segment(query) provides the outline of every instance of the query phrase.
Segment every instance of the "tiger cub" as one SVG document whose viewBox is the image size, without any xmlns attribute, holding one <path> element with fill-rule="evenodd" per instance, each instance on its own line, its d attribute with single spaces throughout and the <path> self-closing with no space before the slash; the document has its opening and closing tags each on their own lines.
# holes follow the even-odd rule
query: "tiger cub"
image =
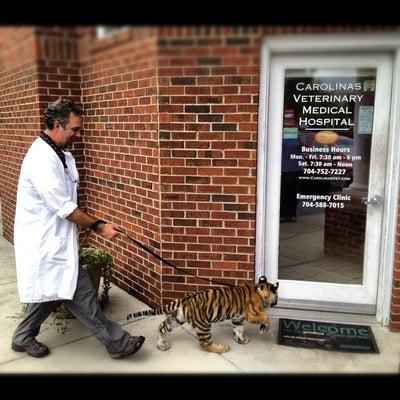
<svg viewBox="0 0 400 400">
<path fill-rule="evenodd" d="M 229 351 L 229 345 L 213 343 L 211 339 L 211 323 L 232 319 L 234 339 L 241 344 L 247 344 L 250 339 L 244 332 L 244 320 L 254 324 L 260 324 L 260 333 L 263 333 L 269 329 L 269 320 L 263 309 L 269 305 L 273 306 L 277 304 L 279 282 L 275 285 L 268 282 L 265 276 L 261 276 L 257 284 L 245 284 L 233 287 L 225 287 L 213 288 L 188 295 L 180 299 L 176 299 L 167 305 L 156 309 L 132 313 L 127 316 L 127 320 L 141 316 L 166 315 L 166 319 L 160 324 L 157 345 L 159 350 L 167 350 L 172 346 L 166 340 L 166 334 L 186 322 L 192 325 L 197 335 L 201 349 L 211 352 L 222 353 Z"/>
</svg>

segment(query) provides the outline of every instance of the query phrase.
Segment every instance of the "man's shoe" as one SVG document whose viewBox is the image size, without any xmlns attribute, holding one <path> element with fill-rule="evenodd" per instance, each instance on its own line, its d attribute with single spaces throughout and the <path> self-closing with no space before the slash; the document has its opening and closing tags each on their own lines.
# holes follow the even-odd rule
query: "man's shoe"
<svg viewBox="0 0 400 400">
<path fill-rule="evenodd" d="M 135 353 L 140 349 L 143 344 L 145 340 L 145 337 L 141 336 L 131 336 L 124 349 L 120 352 L 110 353 L 111 358 L 115 359 L 119 359 L 124 358 L 131 355 Z"/>
<path fill-rule="evenodd" d="M 39 342 L 35 339 L 32 340 L 32 341 L 25 345 L 20 346 L 14 343 L 13 342 L 11 346 L 12 350 L 19 352 L 27 352 L 29 356 L 36 357 L 43 357 L 49 354 L 49 348 L 45 345 Z"/>
</svg>

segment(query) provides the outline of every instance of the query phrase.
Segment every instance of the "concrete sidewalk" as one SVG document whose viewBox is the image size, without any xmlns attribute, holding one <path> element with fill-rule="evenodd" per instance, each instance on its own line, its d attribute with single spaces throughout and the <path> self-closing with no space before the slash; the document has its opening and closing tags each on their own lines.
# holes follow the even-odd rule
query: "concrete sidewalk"
<svg viewBox="0 0 400 400">
<path fill-rule="evenodd" d="M 64 335 L 58 333 L 56 327 L 45 323 L 37 339 L 49 346 L 51 354 L 43 359 L 37 359 L 11 350 L 10 345 L 11 336 L 20 319 L 19 314 L 21 307 L 17 294 L 13 246 L 0 236 L 0 374 L 58 373 L 89 374 L 172 374 L 222 373 L 226 374 L 249 373 L 253 374 L 310 373 L 390 373 L 399 374 L 400 333 L 391 332 L 386 328 L 374 324 L 372 328 L 381 354 L 357 354 L 305 349 L 277 345 L 277 326 L 279 313 L 291 311 L 274 309 L 270 332 L 262 336 L 258 332 L 258 327 L 246 323 L 245 327 L 252 340 L 246 345 L 240 345 L 234 341 L 230 322 L 226 321 L 213 326 L 213 337 L 215 341 L 229 344 L 231 350 L 227 353 L 219 355 L 200 350 L 196 337 L 188 326 L 177 329 L 170 334 L 171 349 L 162 353 L 156 348 L 157 328 L 163 317 L 159 316 L 126 322 L 125 317 L 129 312 L 147 309 L 147 305 L 139 301 L 114 285 L 110 291 L 110 304 L 106 307 L 105 314 L 111 319 L 119 322 L 126 330 L 135 335 L 144 335 L 146 340 L 141 350 L 136 354 L 128 358 L 120 360 L 111 359 L 103 346 L 75 319 L 70 320 Z M 316 319 L 320 314 L 304 315 L 309 319 Z"/>
</svg>

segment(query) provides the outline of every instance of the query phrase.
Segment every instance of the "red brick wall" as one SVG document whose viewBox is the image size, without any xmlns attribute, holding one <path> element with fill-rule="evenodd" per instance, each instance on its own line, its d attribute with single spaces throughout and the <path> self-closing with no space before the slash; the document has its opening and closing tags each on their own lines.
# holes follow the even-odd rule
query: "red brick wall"
<svg viewBox="0 0 400 400">
<path fill-rule="evenodd" d="M 192 274 L 233 284 L 254 279 L 254 260 L 256 171 L 259 53 L 258 36 L 250 33 L 239 35 L 233 29 L 225 28 L 219 32 L 194 28 L 183 31 L 170 31 L 166 28 L 161 30 L 159 42 L 159 104 L 160 122 L 159 126 L 160 148 L 161 214 L 162 256 L 178 266 L 187 269 Z M 207 285 L 206 281 L 183 275 L 169 267 L 163 266 L 163 302 L 182 296 L 183 292 L 198 290 Z"/>
<path fill-rule="evenodd" d="M 82 50 L 82 98 L 85 105 L 85 148 L 86 170 L 85 184 L 88 212 L 102 219 L 116 223 L 136 239 L 156 250 L 160 250 L 160 200 L 157 95 L 157 41 L 152 29 L 137 29 L 123 31 L 115 36 L 98 40 L 87 40 Z M 92 242 L 109 250 L 114 260 L 114 277 L 118 285 L 151 305 L 158 305 L 162 296 L 161 289 L 161 269 L 158 261 L 123 237 L 112 244 L 98 237 L 93 237 Z"/>
<path fill-rule="evenodd" d="M 395 256 L 393 278 L 393 286 L 391 302 L 391 310 L 389 328 L 400 331 L 400 198 L 399 201 L 398 211 L 397 228 L 397 232 L 395 250 Z"/>
<path fill-rule="evenodd" d="M 49 102 L 55 100 L 61 96 L 80 101 L 80 89 L 79 64 L 77 60 L 77 36 L 74 29 L 19 27 L 0 28 L 0 86 L 1 90 L 0 103 L 0 165 L 2 173 L 0 177 L 0 190 L 3 218 L 3 226 L 4 236 L 12 242 L 17 185 L 22 159 L 30 145 L 44 127 L 42 115 Z M 78 162 L 78 166 L 82 167 L 82 144 L 78 144 L 74 152 Z"/>
<path fill-rule="evenodd" d="M 9 241 L 13 241 L 13 229 L 17 184 L 21 162 L 24 155 L 40 126 L 40 122 L 38 98 L 38 75 L 36 61 L 36 40 L 33 28 L 25 27 L 17 28 L 5 27 L 1 29 L 0 42 L 0 169 L 0 191 L 3 222 L 3 234 Z"/>
<path fill-rule="evenodd" d="M 81 105 L 81 87 L 80 66 L 78 46 L 81 35 L 80 30 L 76 28 L 44 27 L 37 27 L 37 46 L 38 50 L 37 59 L 39 105 L 40 109 L 41 125 L 40 129 L 44 129 L 43 113 L 50 103 L 62 97 L 63 98 L 71 99 Z M 74 143 L 71 150 L 74 155 L 82 181 L 85 174 L 84 161 L 83 141 Z M 84 200 L 84 189 L 81 192 L 81 199 Z"/>
</svg>

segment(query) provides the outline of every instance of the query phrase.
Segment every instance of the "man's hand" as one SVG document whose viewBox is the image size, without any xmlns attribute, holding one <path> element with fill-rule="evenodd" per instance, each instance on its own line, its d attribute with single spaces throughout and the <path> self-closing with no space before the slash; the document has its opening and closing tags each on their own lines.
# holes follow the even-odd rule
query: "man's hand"
<svg viewBox="0 0 400 400">
<path fill-rule="evenodd" d="M 110 240 L 114 239 L 117 235 L 121 234 L 119 230 L 120 228 L 117 226 L 111 223 L 104 223 L 106 224 L 101 224 L 99 227 L 99 232 L 98 234 L 104 238 Z"/>
<path fill-rule="evenodd" d="M 91 225 L 98 220 L 88 215 L 80 209 L 76 208 L 67 218 L 69 220 L 78 225 L 87 229 L 90 229 Z M 115 238 L 120 232 L 120 228 L 112 223 L 99 223 L 95 229 L 95 233 L 106 239 L 111 240 Z"/>
</svg>

